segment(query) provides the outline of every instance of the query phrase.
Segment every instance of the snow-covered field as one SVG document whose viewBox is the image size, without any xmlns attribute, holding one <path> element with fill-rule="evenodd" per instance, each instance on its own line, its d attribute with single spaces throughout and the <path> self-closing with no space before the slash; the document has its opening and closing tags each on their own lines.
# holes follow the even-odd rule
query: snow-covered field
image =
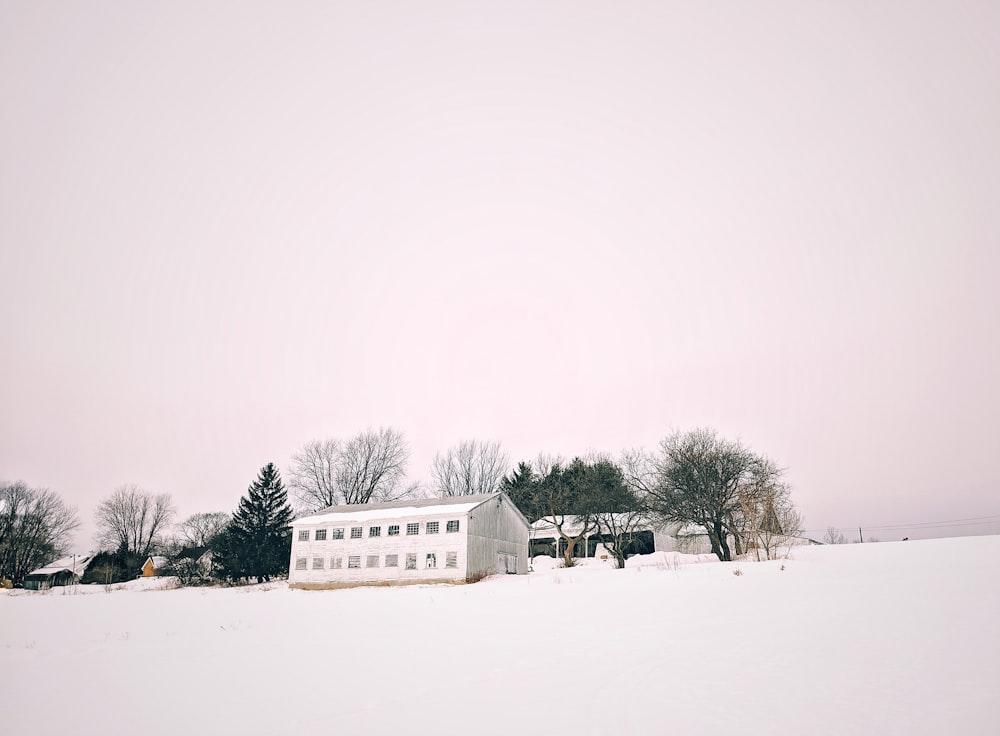
<svg viewBox="0 0 1000 736">
<path fill-rule="evenodd" d="M 995 732 L 1000 714 L 1000 536 L 795 549 L 784 562 L 722 564 L 681 557 L 635 558 L 624 572 L 591 566 L 493 578 L 475 585 L 355 589 L 323 592 L 289 591 L 283 583 L 239 589 L 148 590 L 164 581 L 137 581 L 107 594 L 101 585 L 76 594 L 13 591 L 0 595 L 0 734 L 26 734 L 499 734 L 954 734 Z"/>
</svg>

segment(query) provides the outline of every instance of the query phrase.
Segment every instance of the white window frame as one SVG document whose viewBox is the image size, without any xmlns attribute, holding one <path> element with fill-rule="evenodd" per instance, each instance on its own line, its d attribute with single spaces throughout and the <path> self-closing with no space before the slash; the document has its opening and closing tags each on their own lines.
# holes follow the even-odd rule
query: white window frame
<svg viewBox="0 0 1000 736">
<path fill-rule="evenodd" d="M 399 536 L 400 532 L 400 525 L 389 525 L 387 531 L 387 536 Z"/>
<path fill-rule="evenodd" d="M 326 541 L 327 537 L 327 529 L 316 529 L 314 536 L 314 541 Z"/>
<path fill-rule="evenodd" d="M 380 565 L 380 555 L 366 555 L 365 568 L 378 568 Z"/>
<path fill-rule="evenodd" d="M 300 529 L 298 533 L 298 542 L 309 542 L 309 529 Z"/>
<path fill-rule="evenodd" d="M 359 526 L 357 527 L 351 527 L 350 538 L 353 539 L 361 539 L 363 535 L 363 527 Z"/>
<path fill-rule="evenodd" d="M 460 531 L 460 520 L 450 520 L 446 522 L 446 533 L 456 533 Z"/>
<path fill-rule="evenodd" d="M 312 569 L 316 570 L 319 569 L 324 569 L 325 558 L 321 557 L 314 557 L 313 560 Z"/>
<path fill-rule="evenodd" d="M 298 570 L 307 570 L 308 558 L 306 557 L 297 557 L 296 562 L 295 568 L 298 572 Z"/>
<path fill-rule="evenodd" d="M 457 559 L 458 555 L 457 551 L 447 551 L 446 554 L 445 568 L 457 568 L 458 564 Z"/>
<path fill-rule="evenodd" d="M 381 537 L 381 526 L 369 526 L 369 538 Z"/>
<path fill-rule="evenodd" d="M 398 568 L 398 554 L 387 554 L 385 557 L 385 562 L 384 567 L 389 568 Z"/>
<path fill-rule="evenodd" d="M 425 558 L 425 569 L 437 569 L 436 552 L 427 552 Z"/>
<path fill-rule="evenodd" d="M 438 534 L 440 530 L 440 525 L 439 521 L 428 521 L 425 525 L 425 534 Z"/>
<path fill-rule="evenodd" d="M 330 565 L 330 569 L 342 569 L 343 565 L 343 557 L 331 557 Z"/>
<path fill-rule="evenodd" d="M 344 528 L 333 528 L 331 536 L 332 540 L 344 540 Z"/>
<path fill-rule="evenodd" d="M 405 570 L 417 570 L 417 553 L 406 553 L 405 562 Z"/>
<path fill-rule="evenodd" d="M 348 558 L 348 569 L 361 569 L 361 555 L 349 555 Z"/>
<path fill-rule="evenodd" d="M 419 529 L 420 525 L 418 521 L 417 523 L 407 523 L 406 535 L 419 535 Z"/>
</svg>

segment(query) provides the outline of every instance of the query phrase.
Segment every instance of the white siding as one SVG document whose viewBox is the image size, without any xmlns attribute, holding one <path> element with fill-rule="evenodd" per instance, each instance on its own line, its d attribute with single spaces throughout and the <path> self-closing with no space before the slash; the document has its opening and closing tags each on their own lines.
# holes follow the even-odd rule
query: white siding
<svg viewBox="0 0 1000 736">
<path fill-rule="evenodd" d="M 374 518 L 370 509 L 361 522 L 344 513 L 337 519 L 327 515 L 321 523 L 309 523 L 308 519 L 294 524 L 289 581 L 293 585 L 309 585 L 421 581 L 464 580 L 466 576 L 468 525 L 467 511 L 461 510 L 451 511 L 440 508 L 429 514 L 415 514 L 409 517 Z M 417 554 L 416 570 L 406 570 L 406 554 Z M 457 568 L 446 568 L 447 552 L 454 552 L 457 556 Z M 406 535 L 407 523 L 419 523 L 419 534 Z M 328 529 L 327 540 L 315 541 L 316 529 Z M 439 531 L 435 534 L 427 534 L 427 522 L 438 522 Z M 344 539 L 333 540 L 331 529 L 344 528 Z M 458 520 L 459 532 L 446 532 L 447 522 Z M 386 567 L 386 555 L 397 555 L 397 567 Z M 355 556 L 360 557 L 360 568 L 348 568 L 348 559 Z M 362 537 L 352 539 L 350 529 L 362 526 Z M 388 536 L 389 525 L 399 525 L 399 536 Z M 296 569 L 296 561 L 302 557 L 308 560 L 305 570 Z M 325 561 L 322 569 L 314 568 L 313 558 L 322 557 Z M 378 556 L 378 567 L 367 566 L 369 556 Z M 427 554 L 435 554 L 436 567 L 428 567 Z M 299 541 L 299 531 L 309 531 L 309 541 Z M 338 568 L 331 565 L 331 558 L 342 558 L 342 566 Z M 379 537 L 370 536 L 371 527 L 380 527 Z"/>
</svg>

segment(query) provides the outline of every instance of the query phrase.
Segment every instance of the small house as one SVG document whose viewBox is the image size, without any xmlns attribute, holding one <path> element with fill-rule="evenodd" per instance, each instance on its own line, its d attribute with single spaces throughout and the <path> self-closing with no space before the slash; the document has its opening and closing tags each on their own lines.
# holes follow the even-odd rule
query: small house
<svg viewBox="0 0 1000 736">
<path fill-rule="evenodd" d="M 73 555 L 62 558 L 29 573 L 24 579 L 23 588 L 30 590 L 46 590 L 56 586 L 63 586 L 78 583 L 92 560 L 92 554 Z"/>
<path fill-rule="evenodd" d="M 169 567 L 169 559 L 164 556 L 149 556 L 146 560 L 141 569 L 140 577 L 151 577 L 165 574 Z"/>
<path fill-rule="evenodd" d="M 186 584 L 207 580 L 212 574 L 213 554 L 209 547 L 201 546 L 199 547 L 189 547 L 180 551 L 172 560 L 172 571 Z"/>
<path fill-rule="evenodd" d="M 527 574 L 529 522 L 504 493 L 351 505 L 334 506 L 294 521 L 288 584 L 294 588 L 319 588 L 352 585 L 460 582 L 495 573 Z"/>
</svg>

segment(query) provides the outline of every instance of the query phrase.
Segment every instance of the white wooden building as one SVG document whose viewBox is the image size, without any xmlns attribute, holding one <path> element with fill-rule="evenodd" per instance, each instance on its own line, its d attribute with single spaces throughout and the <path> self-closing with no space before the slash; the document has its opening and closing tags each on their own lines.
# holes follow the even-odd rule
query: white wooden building
<svg viewBox="0 0 1000 736">
<path fill-rule="evenodd" d="M 455 582 L 494 573 L 527 574 L 529 524 L 523 515 L 504 493 L 367 504 L 334 506 L 294 521 L 289 576 L 290 587 L 309 588 L 337 587 L 351 584 Z"/>
<path fill-rule="evenodd" d="M 646 519 L 632 527 L 634 541 L 626 554 L 646 554 L 662 551 L 668 552 L 678 550 L 678 535 L 681 525 L 677 524 L 661 523 L 651 519 Z M 543 517 L 532 524 L 529 532 L 531 555 L 559 557 L 563 555 L 566 545 L 557 532 L 551 517 Z M 603 538 L 599 529 L 594 529 L 575 544 L 574 557 L 593 557 L 609 559 L 611 555 L 603 544 Z M 577 517 L 567 517 L 563 526 L 563 531 L 574 537 L 579 535 L 583 529 L 583 525 Z"/>
</svg>

